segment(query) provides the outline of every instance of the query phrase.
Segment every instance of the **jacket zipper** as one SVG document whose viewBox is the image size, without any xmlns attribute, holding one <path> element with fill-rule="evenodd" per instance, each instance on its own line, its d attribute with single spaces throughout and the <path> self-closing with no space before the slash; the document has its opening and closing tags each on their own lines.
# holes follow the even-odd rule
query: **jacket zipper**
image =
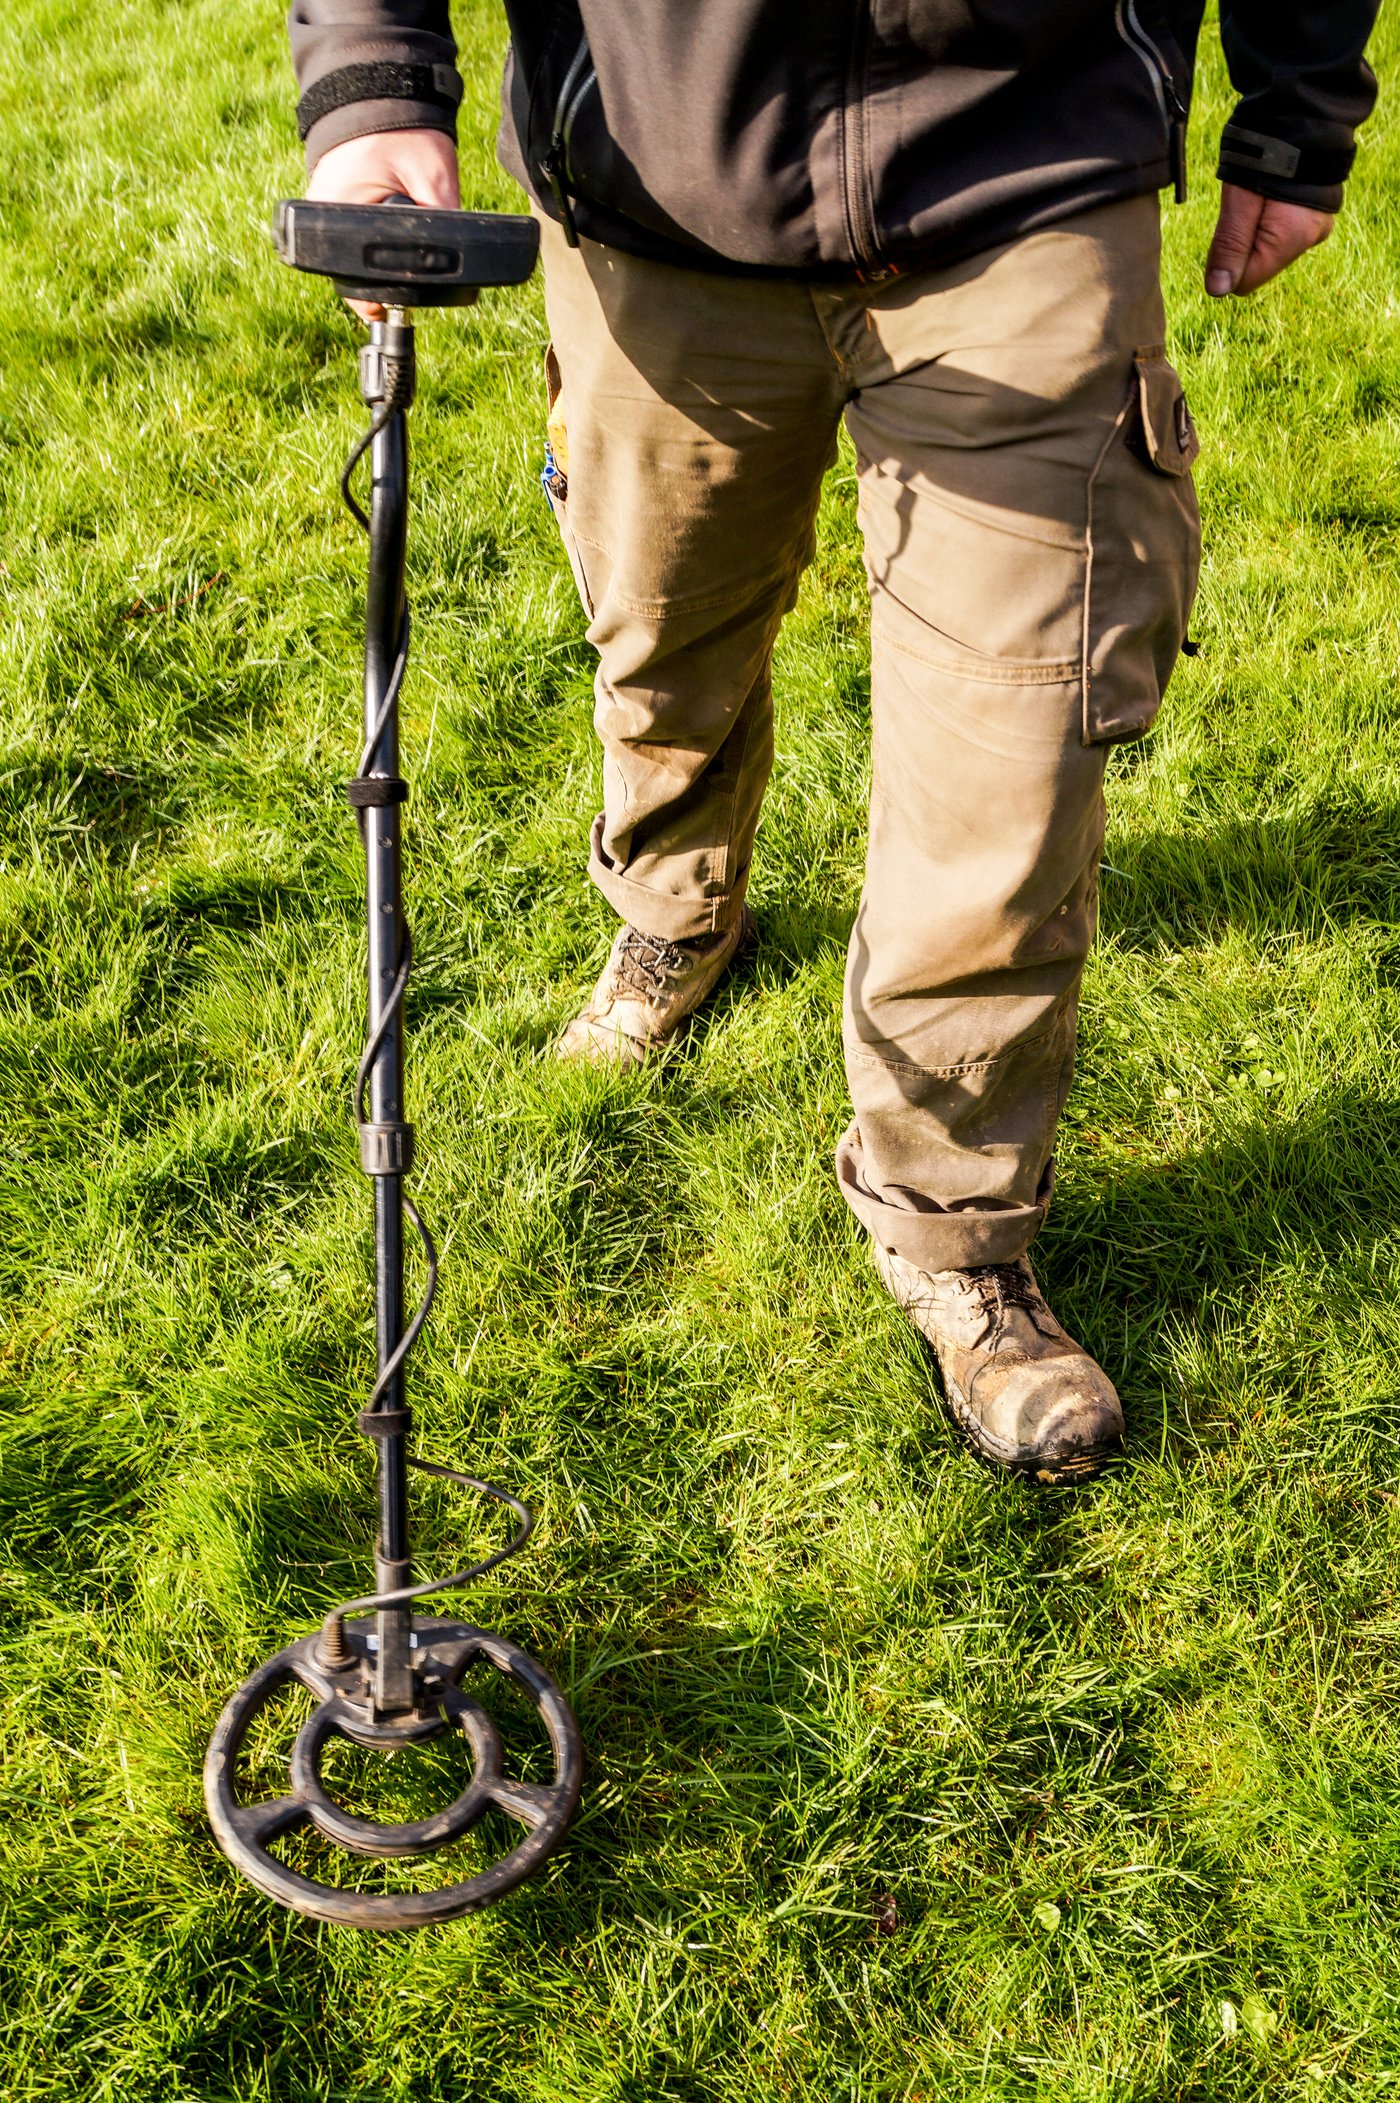
<svg viewBox="0 0 1400 2103">
<path fill-rule="evenodd" d="M 1184 204 L 1187 197 L 1186 143 L 1187 113 L 1166 60 L 1138 17 L 1135 0 L 1117 0 L 1115 19 L 1120 36 L 1135 52 L 1147 69 L 1168 135 L 1169 158 L 1175 202 Z"/>
<path fill-rule="evenodd" d="M 578 248 L 579 239 L 569 194 L 569 144 L 575 119 L 585 96 L 596 82 L 596 69 L 589 65 L 589 49 L 585 34 L 567 70 L 556 101 L 550 146 L 542 165 L 569 247 Z"/>
<path fill-rule="evenodd" d="M 894 274 L 892 268 L 877 264 L 878 238 L 869 186 L 868 145 L 865 117 L 865 77 L 868 60 L 870 17 L 867 0 L 856 0 L 842 118 L 842 151 L 843 195 L 847 236 L 860 281 L 869 283 Z"/>
</svg>

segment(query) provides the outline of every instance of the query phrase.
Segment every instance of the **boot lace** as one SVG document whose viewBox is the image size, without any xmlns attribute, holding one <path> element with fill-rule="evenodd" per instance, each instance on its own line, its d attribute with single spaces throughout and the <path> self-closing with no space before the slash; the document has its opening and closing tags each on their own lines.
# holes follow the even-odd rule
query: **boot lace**
<svg viewBox="0 0 1400 2103">
<path fill-rule="evenodd" d="M 1027 1313 L 1036 1327 L 1045 1333 L 1041 1319 L 1042 1297 L 1027 1264 L 983 1264 L 968 1268 L 963 1274 L 977 1290 L 988 1327 L 983 1336 L 999 1327 L 1006 1313 L 1018 1309 Z"/>
<path fill-rule="evenodd" d="M 689 961 L 686 948 L 629 926 L 620 945 L 614 969 L 615 983 L 651 1001 L 658 1001 L 665 993 L 668 981 L 684 971 Z"/>
</svg>

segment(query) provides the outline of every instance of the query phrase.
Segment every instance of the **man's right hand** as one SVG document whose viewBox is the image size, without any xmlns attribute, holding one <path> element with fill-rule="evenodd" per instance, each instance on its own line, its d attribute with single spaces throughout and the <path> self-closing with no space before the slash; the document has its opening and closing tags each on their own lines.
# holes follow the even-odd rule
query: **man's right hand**
<svg viewBox="0 0 1400 2103">
<path fill-rule="evenodd" d="M 460 194 L 456 148 L 448 134 L 430 128 L 385 131 L 349 140 L 327 150 L 316 164 L 306 190 L 307 199 L 326 202 L 372 204 L 408 197 L 414 204 L 450 209 L 459 208 Z M 384 306 L 372 302 L 350 301 L 351 309 L 366 322 L 385 319 Z"/>
</svg>

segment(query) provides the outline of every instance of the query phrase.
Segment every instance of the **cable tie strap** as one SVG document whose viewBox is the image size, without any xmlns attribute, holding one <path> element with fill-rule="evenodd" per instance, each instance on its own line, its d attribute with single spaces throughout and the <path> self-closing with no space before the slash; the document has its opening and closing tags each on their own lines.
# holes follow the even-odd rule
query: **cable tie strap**
<svg viewBox="0 0 1400 2103">
<path fill-rule="evenodd" d="M 414 1126 L 406 1122 L 365 1122 L 358 1126 L 361 1168 L 367 1175 L 374 1176 L 408 1173 L 412 1165 L 414 1148 Z"/>
<path fill-rule="evenodd" d="M 356 1419 L 358 1429 L 366 1436 L 372 1439 L 384 1439 L 402 1434 L 407 1435 L 412 1427 L 411 1411 L 406 1407 L 380 1408 L 360 1412 Z"/>
<path fill-rule="evenodd" d="M 358 809 L 388 807 L 406 802 L 409 792 L 409 785 L 406 780 L 395 776 L 362 776 L 352 780 L 344 787 L 347 800 L 352 807 Z"/>
<path fill-rule="evenodd" d="M 314 124 L 337 109 L 366 100 L 399 100 L 436 106 L 454 115 L 463 96 L 463 81 L 454 67 L 448 64 L 374 62 L 349 65 L 335 70 L 308 87 L 296 107 L 299 136 L 304 142 Z"/>
</svg>

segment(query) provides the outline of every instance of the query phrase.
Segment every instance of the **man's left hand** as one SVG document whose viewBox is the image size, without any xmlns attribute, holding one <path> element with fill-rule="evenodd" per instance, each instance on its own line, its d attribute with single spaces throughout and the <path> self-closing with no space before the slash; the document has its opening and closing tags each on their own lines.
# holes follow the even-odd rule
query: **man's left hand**
<svg viewBox="0 0 1400 2103">
<path fill-rule="evenodd" d="M 1335 222 L 1333 214 L 1268 198 L 1229 182 L 1222 186 L 1220 213 L 1204 269 L 1207 293 L 1215 297 L 1252 293 L 1329 235 Z"/>
</svg>

